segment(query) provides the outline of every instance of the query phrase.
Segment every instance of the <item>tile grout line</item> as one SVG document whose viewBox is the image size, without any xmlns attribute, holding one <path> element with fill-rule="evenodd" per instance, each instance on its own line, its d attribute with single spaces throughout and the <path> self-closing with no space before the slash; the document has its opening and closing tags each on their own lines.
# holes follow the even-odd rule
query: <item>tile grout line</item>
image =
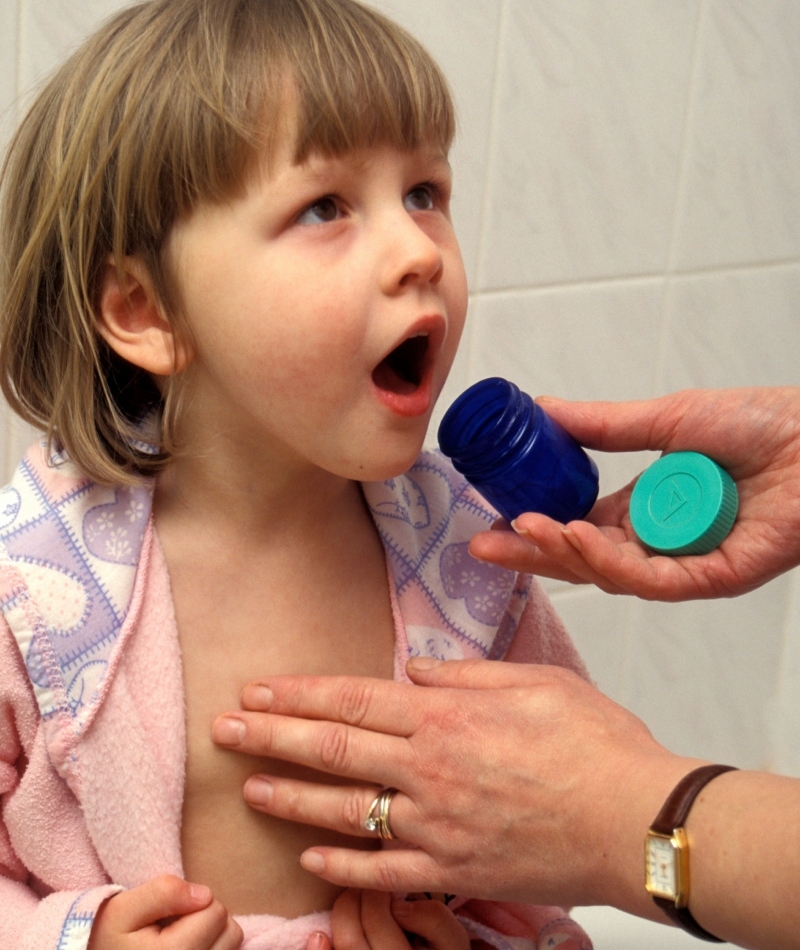
<svg viewBox="0 0 800 950">
<path fill-rule="evenodd" d="M 487 237 L 486 232 L 489 213 L 493 163 L 493 153 L 496 146 L 496 134 L 501 66 L 503 62 L 503 53 L 509 0 L 502 0 L 497 22 L 497 32 L 492 94 L 486 155 L 486 167 L 483 186 L 483 197 L 479 222 L 479 236 L 475 266 L 475 282 L 478 287 L 482 285 L 484 267 L 483 262 Z M 468 333 L 467 374 L 470 379 L 474 373 L 475 349 L 474 343 L 477 321 L 473 319 L 469 322 Z M 470 293 L 470 303 L 478 299 L 475 293 Z"/>
<path fill-rule="evenodd" d="M 671 324 L 671 310 L 670 305 L 676 272 L 676 261 L 678 245 L 678 235 L 683 212 L 691 137 L 697 97 L 697 79 L 708 10 L 708 0 L 699 0 L 691 62 L 684 123 L 681 146 L 681 154 L 670 233 L 661 303 L 661 322 L 659 343 L 650 396 L 658 396 L 664 387 L 664 376 L 667 340 Z"/>
<path fill-rule="evenodd" d="M 738 264 L 728 264 L 692 269 L 676 270 L 671 273 L 661 272 L 586 278 L 548 284 L 539 284 L 472 291 L 470 297 L 477 299 L 497 299 L 530 293 L 546 295 L 566 290 L 585 289 L 601 289 L 623 285 L 630 286 L 663 281 L 667 278 L 674 280 L 695 277 L 714 277 L 738 273 L 754 273 L 796 268 L 800 265 L 800 258 L 788 258 L 781 260 L 762 262 L 749 262 Z"/>
</svg>

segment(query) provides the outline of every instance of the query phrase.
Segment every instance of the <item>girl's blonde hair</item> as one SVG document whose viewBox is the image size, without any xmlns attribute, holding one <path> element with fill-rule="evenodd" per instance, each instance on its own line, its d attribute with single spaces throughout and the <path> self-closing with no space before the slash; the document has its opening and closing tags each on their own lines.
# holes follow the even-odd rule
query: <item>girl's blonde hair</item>
<svg viewBox="0 0 800 950">
<path fill-rule="evenodd" d="M 121 275 L 123 256 L 134 254 L 143 260 L 176 332 L 188 335 L 162 253 L 171 226 L 202 201 L 220 202 L 238 193 L 256 162 L 268 158 L 286 128 L 286 101 L 291 99 L 297 162 L 316 152 L 332 156 L 379 143 L 408 149 L 427 144 L 448 152 L 455 129 L 452 101 L 442 74 L 421 45 L 398 26 L 354 0 L 152 0 L 127 9 L 112 18 L 60 68 L 41 91 L 13 140 L 2 171 L 0 290 L 0 379 L 6 399 L 24 419 L 46 429 L 50 444 L 64 449 L 84 473 L 103 484 L 125 484 L 161 469 L 175 449 L 172 435 L 179 402 L 175 375 L 161 393 L 149 375 L 116 356 L 95 330 L 100 283 L 111 254 Z M 161 414 L 160 444 L 156 453 L 145 451 L 136 426 L 153 410 Z"/>
</svg>

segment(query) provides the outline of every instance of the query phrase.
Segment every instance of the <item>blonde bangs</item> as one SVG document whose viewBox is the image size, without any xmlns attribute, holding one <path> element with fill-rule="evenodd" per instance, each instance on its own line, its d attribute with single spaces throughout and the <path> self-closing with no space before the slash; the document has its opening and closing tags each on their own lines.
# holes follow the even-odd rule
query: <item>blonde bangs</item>
<svg viewBox="0 0 800 950">
<path fill-rule="evenodd" d="M 419 43 L 392 22 L 354 0 L 152 0 L 119 12 L 64 64 L 42 89 L 12 142 L 2 174 L 0 309 L 0 382 L 10 404 L 25 419 L 44 428 L 87 475 L 105 484 L 122 484 L 158 471 L 179 448 L 172 437 L 180 405 L 181 376 L 172 375 L 163 394 L 146 374 L 112 355 L 95 330 L 101 277 L 110 256 L 138 255 L 144 261 L 178 335 L 191 339 L 162 251 L 172 226 L 202 201 L 224 201 L 244 187 L 252 166 L 269 159 L 286 135 L 293 135 L 298 162 L 314 151 L 332 155 L 379 143 L 410 149 L 426 144 L 447 153 L 456 130 L 452 100 L 442 73 Z M 137 449 L 137 424 L 153 409 L 161 413 L 161 444 L 154 455 Z"/>
</svg>

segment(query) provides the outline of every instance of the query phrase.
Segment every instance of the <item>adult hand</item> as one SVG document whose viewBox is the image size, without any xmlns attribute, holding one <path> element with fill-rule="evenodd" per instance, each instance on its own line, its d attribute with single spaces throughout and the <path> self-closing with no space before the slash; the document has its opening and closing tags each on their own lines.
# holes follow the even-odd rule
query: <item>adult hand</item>
<svg viewBox="0 0 800 950">
<path fill-rule="evenodd" d="M 214 740 L 243 752 L 289 760 L 350 778 L 400 789 L 391 804 L 390 819 L 394 833 L 417 848 L 366 852 L 317 846 L 303 854 L 302 866 L 332 882 L 351 887 L 396 891 L 435 891 L 546 904 L 617 903 L 650 915 L 654 912 L 642 889 L 642 843 L 650 822 L 677 780 L 699 763 L 674 756 L 657 744 L 644 724 L 570 671 L 556 667 L 466 661 L 429 670 L 430 661 L 419 659 L 409 665 L 416 680 L 447 687 L 428 691 L 406 684 L 356 678 L 275 677 L 243 690 L 243 712 L 229 713 L 215 722 Z M 373 838 L 363 827 L 376 787 L 318 785 L 270 775 L 247 780 L 244 797 L 254 808 L 287 819 Z M 222 725 L 227 717 L 245 723 L 245 738 L 239 742 L 225 741 Z"/>
<path fill-rule="evenodd" d="M 633 484 L 599 500 L 584 521 L 573 521 L 567 527 L 538 514 L 526 513 L 514 520 L 515 533 L 501 530 L 479 533 L 471 541 L 470 552 L 474 557 L 513 569 L 580 583 L 592 582 L 607 592 L 634 594 L 642 598 L 669 601 L 737 595 L 753 589 L 800 563 L 800 387 L 718 390 L 689 390 L 649 401 L 621 403 L 573 403 L 546 397 L 537 402 L 584 446 L 605 451 L 659 450 L 666 452 L 689 450 L 707 454 L 725 468 L 736 481 L 740 500 L 739 513 L 734 528 L 719 548 L 704 556 L 669 557 L 651 554 L 635 537 L 627 511 Z"/>
<path fill-rule="evenodd" d="M 604 903 L 664 923 L 665 919 L 643 887 L 643 840 L 647 829 L 678 780 L 703 762 L 673 755 L 654 741 L 644 724 L 569 671 L 553 667 L 469 661 L 442 663 L 420 657 L 407 666 L 414 685 L 356 678 L 274 677 L 244 689 L 242 711 L 228 713 L 214 723 L 215 738 L 222 739 L 224 720 L 234 718 L 245 726 L 244 740 L 220 743 L 248 753 L 285 759 L 358 780 L 397 788 L 388 819 L 395 834 L 413 847 L 370 852 L 316 846 L 300 859 L 306 869 L 340 885 L 390 891 L 441 891 L 479 897 L 558 905 Z M 692 855 L 691 911 L 702 927 L 724 939 L 757 950 L 795 949 L 800 920 L 795 884 L 800 877 L 800 780 L 744 770 L 720 775 L 698 795 L 686 824 Z M 305 822 L 355 835 L 367 835 L 363 824 L 377 788 L 315 785 L 274 776 L 252 777 L 246 783 L 244 795 L 253 808 L 290 820 Z"/>
</svg>

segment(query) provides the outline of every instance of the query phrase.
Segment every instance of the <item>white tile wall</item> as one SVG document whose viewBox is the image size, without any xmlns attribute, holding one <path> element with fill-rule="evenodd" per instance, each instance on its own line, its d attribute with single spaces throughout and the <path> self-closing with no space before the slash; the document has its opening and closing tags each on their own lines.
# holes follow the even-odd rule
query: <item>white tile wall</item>
<svg viewBox="0 0 800 950">
<path fill-rule="evenodd" d="M 437 56 L 453 85 L 462 129 L 452 158 L 457 181 L 454 212 L 472 285 L 471 320 L 442 405 L 483 374 L 506 374 L 532 391 L 584 398 L 643 398 L 680 387 L 800 383 L 800 4 L 793 0 L 425 0 L 373 0 L 376 6 L 413 30 Z M 738 601 L 659 606 L 548 583 L 600 686 L 644 717 L 657 736 L 679 751 L 800 774 L 800 579 L 790 575 Z M 13 106 L 94 24 L 121 5 L 112 0 L 0 0 L 0 135 L 6 135 Z M 616 488 L 647 463 L 647 456 L 601 460 L 603 488 Z M 6 472 L 23 438 L 10 432 L 1 445 Z"/>
<path fill-rule="evenodd" d="M 692 97 L 684 189 L 679 202 L 679 245 L 676 260 L 683 269 L 796 258 L 800 244 L 800 192 L 797 187 L 797 160 L 800 149 L 800 111 L 797 107 L 800 76 L 797 41 L 800 30 L 800 6 L 791 0 L 709 0 L 699 36 L 697 67 Z"/>
<path fill-rule="evenodd" d="M 698 4 L 693 0 L 604 0 L 507 0 L 500 63 L 490 174 L 490 206 L 478 288 L 521 287 L 602 276 L 653 273 L 663 269 L 667 253 L 680 157 Z"/>
</svg>

